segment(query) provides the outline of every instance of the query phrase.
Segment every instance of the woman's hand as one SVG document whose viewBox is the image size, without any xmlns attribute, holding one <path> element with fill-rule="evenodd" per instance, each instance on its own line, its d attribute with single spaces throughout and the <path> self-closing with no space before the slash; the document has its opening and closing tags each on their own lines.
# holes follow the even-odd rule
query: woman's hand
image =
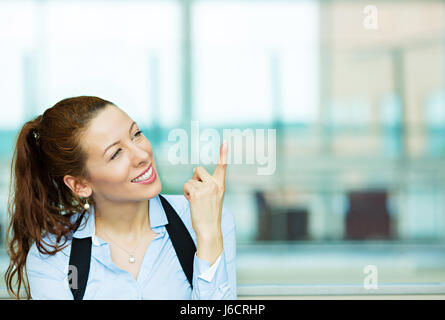
<svg viewBox="0 0 445 320">
<path fill-rule="evenodd" d="M 192 179 L 187 182 L 184 186 L 184 195 L 190 203 L 192 225 L 197 237 L 197 256 L 201 259 L 208 261 L 213 264 L 222 252 L 223 248 L 221 225 L 221 219 L 225 188 L 225 178 L 227 163 L 227 143 L 224 141 L 220 149 L 220 155 L 217 166 L 213 175 L 211 175 L 202 167 L 195 167 Z"/>
</svg>

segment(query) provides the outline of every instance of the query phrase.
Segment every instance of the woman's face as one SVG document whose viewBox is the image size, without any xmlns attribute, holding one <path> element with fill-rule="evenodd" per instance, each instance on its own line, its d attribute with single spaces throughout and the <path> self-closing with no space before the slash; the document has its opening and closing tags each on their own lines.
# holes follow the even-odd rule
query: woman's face
<svg viewBox="0 0 445 320">
<path fill-rule="evenodd" d="M 95 201 L 115 201 L 119 202 L 138 201 L 155 197 L 161 190 L 161 182 L 158 176 L 154 162 L 152 146 L 145 136 L 141 133 L 137 124 L 124 112 L 116 106 L 108 105 L 91 122 L 83 138 L 83 145 L 88 155 L 87 168 L 90 175 L 89 184 L 92 190 Z M 138 179 L 143 181 L 138 183 L 133 180 L 148 170 L 147 175 Z M 147 179 L 150 172 L 151 176 Z"/>
</svg>

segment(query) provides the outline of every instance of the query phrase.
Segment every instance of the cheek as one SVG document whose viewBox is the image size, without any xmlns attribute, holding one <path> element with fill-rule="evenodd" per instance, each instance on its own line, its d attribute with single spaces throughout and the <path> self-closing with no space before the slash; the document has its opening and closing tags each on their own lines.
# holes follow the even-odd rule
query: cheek
<svg viewBox="0 0 445 320">
<path fill-rule="evenodd" d="M 106 171 L 96 175 L 94 180 L 96 184 L 99 184 L 105 186 L 105 187 L 110 186 L 117 184 L 119 184 L 128 180 L 128 165 L 121 164 L 117 164 L 114 166 Z"/>
<path fill-rule="evenodd" d="M 114 160 L 115 162 L 105 170 L 98 172 L 94 175 L 94 183 L 104 185 L 105 187 L 117 184 L 128 182 L 130 172 L 128 171 L 131 167 L 131 162 L 127 155 L 121 154 L 121 157 Z M 149 141 L 145 138 L 141 144 L 140 147 L 147 151 L 151 159 L 153 155 L 152 147 Z"/>
<path fill-rule="evenodd" d="M 143 142 L 143 148 L 148 151 L 151 156 L 153 153 L 153 151 L 152 146 L 148 140 L 148 139 L 145 138 Z"/>
</svg>

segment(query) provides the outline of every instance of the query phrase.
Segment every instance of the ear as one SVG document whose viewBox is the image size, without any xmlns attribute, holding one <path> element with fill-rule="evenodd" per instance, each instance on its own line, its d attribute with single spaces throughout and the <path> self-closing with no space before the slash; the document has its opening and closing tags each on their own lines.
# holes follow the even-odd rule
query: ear
<svg viewBox="0 0 445 320">
<path fill-rule="evenodd" d="M 88 183 L 78 178 L 69 175 L 65 175 L 63 179 L 64 183 L 76 194 L 81 197 L 89 197 L 92 193 L 92 189 L 88 184 Z"/>
</svg>

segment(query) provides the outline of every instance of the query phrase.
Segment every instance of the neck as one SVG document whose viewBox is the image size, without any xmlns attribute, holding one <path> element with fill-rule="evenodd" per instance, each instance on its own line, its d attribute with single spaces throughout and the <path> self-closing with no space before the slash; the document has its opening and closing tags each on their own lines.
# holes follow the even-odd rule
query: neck
<svg viewBox="0 0 445 320">
<path fill-rule="evenodd" d="M 100 236 L 103 232 L 106 234 L 128 240 L 140 238 L 142 234 L 147 234 L 147 231 L 151 230 L 149 215 L 149 200 L 142 200 L 144 201 L 121 204 L 111 203 L 96 203 L 95 210 L 95 224 L 96 234 Z"/>
</svg>

